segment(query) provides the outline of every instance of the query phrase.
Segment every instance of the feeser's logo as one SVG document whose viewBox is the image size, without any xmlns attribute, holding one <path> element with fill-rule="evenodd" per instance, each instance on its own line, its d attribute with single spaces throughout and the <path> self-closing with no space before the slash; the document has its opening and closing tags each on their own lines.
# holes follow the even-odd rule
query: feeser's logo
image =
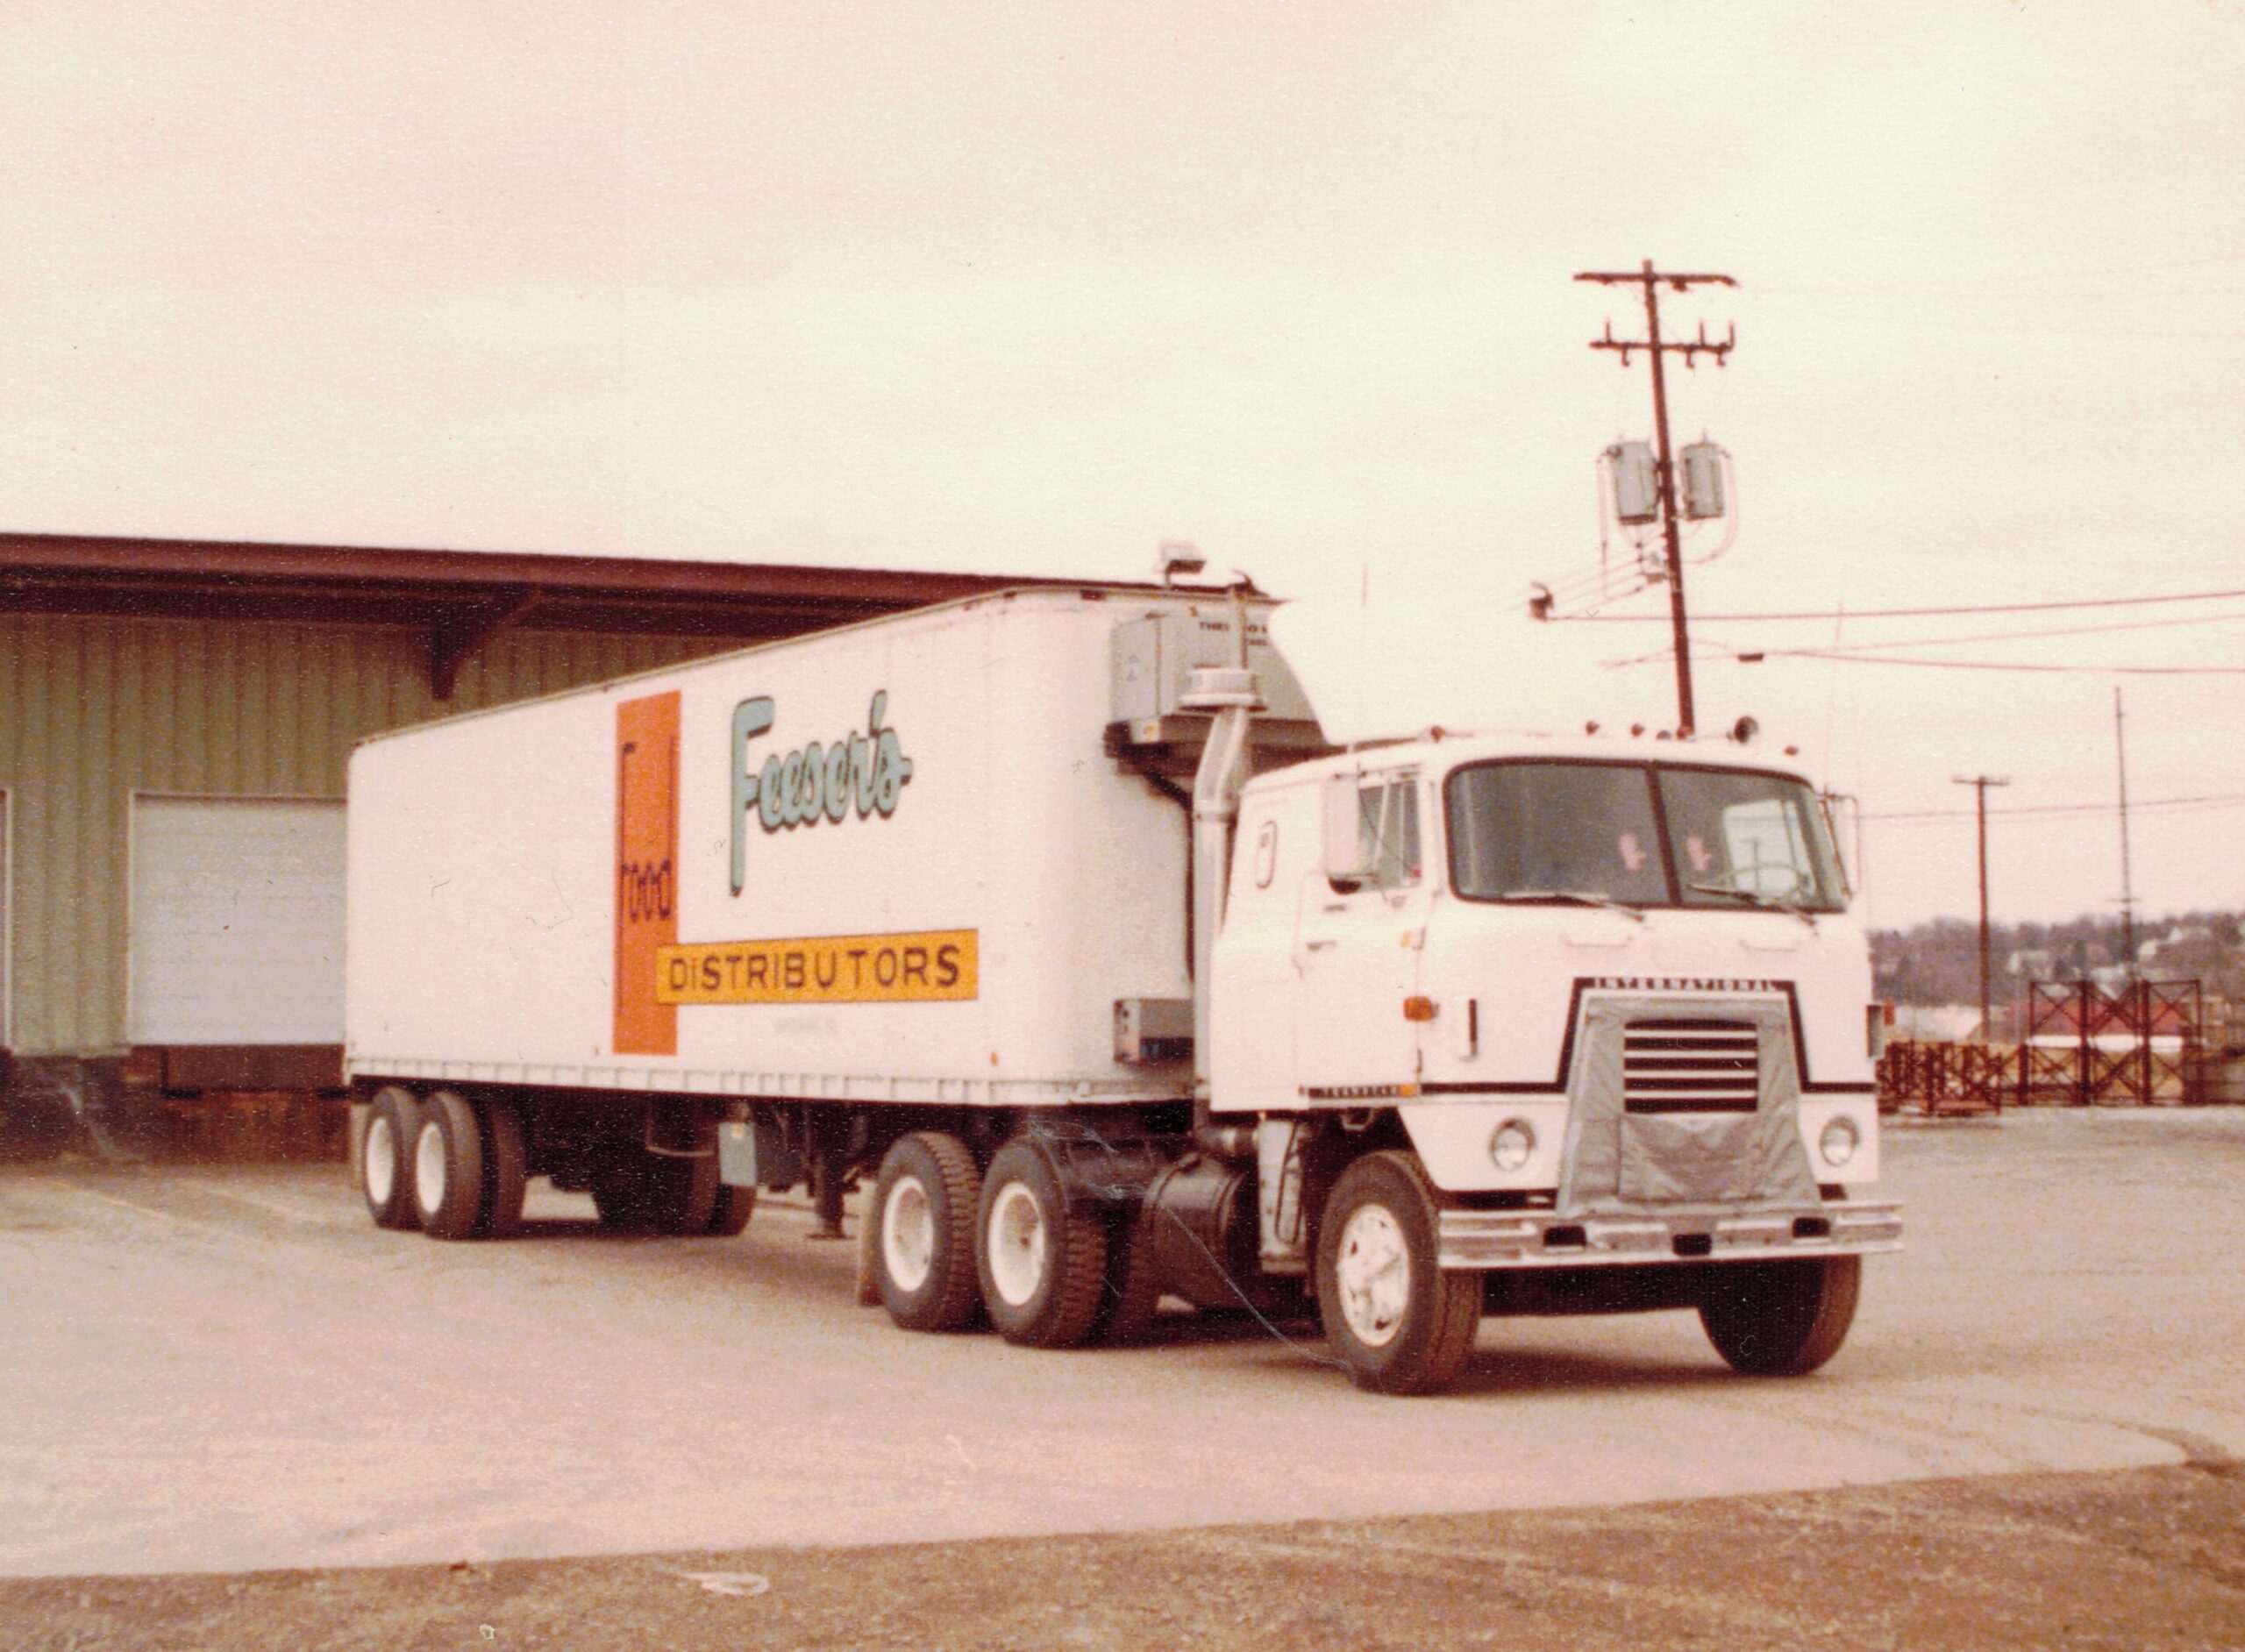
<svg viewBox="0 0 2245 1652">
<path fill-rule="evenodd" d="M 734 709 L 731 734 L 731 887 L 736 896 L 743 892 L 746 879 L 747 828 L 752 816 L 766 834 L 844 821 L 854 811 L 858 817 L 892 815 L 915 769 L 894 730 L 884 726 L 888 697 L 884 690 L 873 695 L 865 730 L 845 733 L 827 743 L 814 740 L 787 752 L 769 751 L 758 765 L 753 744 L 776 726 L 777 701 L 766 695 L 743 700 Z"/>
</svg>

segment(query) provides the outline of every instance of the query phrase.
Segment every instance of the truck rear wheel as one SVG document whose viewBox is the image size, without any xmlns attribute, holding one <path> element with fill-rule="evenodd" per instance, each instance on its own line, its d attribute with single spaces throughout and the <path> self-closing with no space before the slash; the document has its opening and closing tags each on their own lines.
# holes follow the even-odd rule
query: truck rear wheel
<svg viewBox="0 0 2245 1652">
<path fill-rule="evenodd" d="M 419 1105 L 410 1093 L 399 1086 L 388 1086 L 373 1097 L 362 1155 L 361 1189 L 372 1219 L 379 1228 L 408 1231 L 420 1225 L 414 1194 L 413 1157 L 419 1130 Z"/>
<path fill-rule="evenodd" d="M 1327 1335 L 1359 1388 L 1403 1396 L 1439 1392 L 1457 1378 L 1471 1355 L 1482 1307 L 1483 1280 L 1479 1272 L 1442 1270 L 1438 1263 L 1433 1193 L 1414 1160 L 1403 1153 L 1382 1150 L 1349 1164 L 1332 1191 L 1320 1220 L 1315 1270 L 1320 1312 Z"/>
<path fill-rule="evenodd" d="M 1150 1225 L 1161 1218 L 1158 1213 L 1137 1206 L 1115 1219 L 1108 1234 L 1105 1277 L 1089 1335 L 1093 1341 L 1109 1345 L 1127 1345 L 1143 1340 L 1151 1328 L 1162 1292 Z"/>
<path fill-rule="evenodd" d="M 900 1138 L 885 1155 L 871 1202 L 863 1220 L 878 1227 L 872 1239 L 880 1300 L 895 1323 L 907 1329 L 940 1333 L 961 1329 L 973 1320 L 980 1302 L 974 1231 L 979 1178 L 972 1156 L 959 1138 L 937 1132 L 916 1132 Z"/>
<path fill-rule="evenodd" d="M 1092 1209 L 1071 1209 L 1058 1175 L 1048 1157 L 1030 1141 L 1016 1141 L 999 1150 L 984 1178 L 977 1221 L 979 1271 L 983 1297 L 993 1324 L 1008 1341 L 1024 1346 L 1059 1349 L 1080 1343 L 1091 1331 L 1107 1285 L 1107 1235 L 1101 1214 Z"/>
<path fill-rule="evenodd" d="M 458 1093 L 441 1090 L 429 1096 L 422 1107 L 414 1154 L 414 1199 L 423 1230 L 434 1239 L 460 1240 L 474 1236 L 486 1213 L 486 1158 L 482 1132 L 474 1108 Z"/>
<path fill-rule="evenodd" d="M 1822 1258 L 1725 1264 L 1707 1270 L 1698 1309 L 1709 1341 L 1735 1371 L 1753 1376 L 1801 1376 L 1821 1366 L 1839 1350 L 1851 1325 L 1859 1296 L 1862 1258 L 1854 1255 Z"/>
</svg>

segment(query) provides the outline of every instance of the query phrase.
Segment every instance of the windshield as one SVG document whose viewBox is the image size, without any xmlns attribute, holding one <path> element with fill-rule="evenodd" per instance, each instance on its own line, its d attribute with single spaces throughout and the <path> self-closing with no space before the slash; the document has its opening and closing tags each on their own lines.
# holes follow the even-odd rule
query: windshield
<svg viewBox="0 0 2245 1652">
<path fill-rule="evenodd" d="M 1453 888 L 1468 900 L 1601 900 L 1630 905 L 1768 906 L 1819 912 L 1842 911 L 1846 895 L 1814 794 L 1798 780 L 1773 774 L 1603 762 L 1499 762 L 1460 769 L 1444 787 Z"/>
</svg>

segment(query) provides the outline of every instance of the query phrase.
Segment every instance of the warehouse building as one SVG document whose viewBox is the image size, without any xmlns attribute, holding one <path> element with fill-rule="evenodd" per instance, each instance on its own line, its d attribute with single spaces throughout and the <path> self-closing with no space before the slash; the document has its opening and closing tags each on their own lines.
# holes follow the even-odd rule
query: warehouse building
<svg viewBox="0 0 2245 1652">
<path fill-rule="evenodd" d="M 981 576 L 537 555 L 0 534 L 0 1135 L 132 1145 L 198 1096 L 246 1092 L 331 1093 L 341 1084 L 344 791 L 351 746 L 375 732 L 790 635 L 1035 581 Z"/>
</svg>

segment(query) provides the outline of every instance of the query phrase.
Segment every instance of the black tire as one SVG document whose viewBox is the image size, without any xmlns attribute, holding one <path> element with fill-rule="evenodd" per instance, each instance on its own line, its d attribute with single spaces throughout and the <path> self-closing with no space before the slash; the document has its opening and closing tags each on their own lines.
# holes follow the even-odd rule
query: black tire
<svg viewBox="0 0 2245 1652">
<path fill-rule="evenodd" d="M 478 1107 L 477 1114 L 484 1138 L 484 1207 L 476 1235 L 497 1238 L 510 1237 L 520 1232 L 527 1183 L 525 1136 L 521 1114 L 514 1101 L 496 1097 Z"/>
<path fill-rule="evenodd" d="M 931 1332 L 959 1331 L 974 1321 L 980 1302 L 976 1256 L 975 1226 L 980 1179 L 970 1152 L 958 1138 L 937 1132 L 916 1132 L 899 1139 L 886 1154 L 864 1221 L 875 1229 L 871 1237 L 880 1300 L 894 1322 L 906 1329 Z"/>
<path fill-rule="evenodd" d="M 474 1237 L 485 1214 L 486 1160 L 482 1132 L 474 1107 L 455 1092 L 439 1091 L 429 1096 L 423 1107 L 414 1158 L 414 1200 L 423 1230 L 434 1239 L 463 1240 Z"/>
<path fill-rule="evenodd" d="M 372 1101 L 361 1159 L 360 1188 L 374 1225 L 390 1230 L 410 1231 L 421 1224 L 414 1197 L 413 1157 L 420 1124 L 420 1106 L 411 1093 L 399 1086 L 387 1086 L 376 1093 Z"/>
<path fill-rule="evenodd" d="M 752 1217 L 758 1190 L 752 1186 L 741 1186 L 720 1183 L 715 1193 L 708 1222 L 703 1231 L 708 1236 L 735 1238 L 743 1233 Z"/>
<path fill-rule="evenodd" d="M 1860 1292 L 1861 1258 L 1854 1255 L 1822 1258 L 1722 1264 L 1707 1268 L 1698 1309 L 1710 1342 L 1734 1371 L 1750 1376 L 1799 1376 L 1816 1370 L 1838 1352 L 1851 1326 Z"/>
<path fill-rule="evenodd" d="M 651 1153 L 629 1142 L 616 1142 L 596 1154 L 592 1168 L 590 1189 L 602 1225 L 614 1229 L 674 1235 L 700 1235 L 709 1228 L 719 1183 L 715 1154 L 687 1157 Z"/>
<path fill-rule="evenodd" d="M 1107 1233 L 1101 1212 L 1080 1207 L 1072 1209 L 1057 1170 L 1046 1154 L 1030 1142 L 1017 1140 L 999 1150 L 984 1177 L 976 1217 L 976 1257 L 982 1297 L 993 1325 L 1008 1342 L 1029 1347 L 1065 1348 L 1082 1342 L 1092 1329 L 1107 1284 Z"/>
<path fill-rule="evenodd" d="M 1349 1165 L 1335 1186 L 1320 1217 L 1316 1252 L 1316 1279 L 1320 1315 L 1329 1340 L 1358 1387 L 1387 1394 L 1413 1395 L 1440 1392 L 1456 1378 L 1471 1356 L 1482 1307 L 1483 1276 L 1476 1271 L 1442 1270 L 1438 1264 L 1435 1195 L 1413 1156 L 1392 1150 L 1369 1154 Z"/>
<path fill-rule="evenodd" d="M 1134 1205 L 1114 1218 L 1108 1230 L 1105 1275 L 1088 1340 L 1109 1346 L 1127 1345 L 1144 1340 L 1151 1329 L 1162 1292 L 1149 1224 L 1161 1217 Z"/>
<path fill-rule="evenodd" d="M 859 1227 L 852 1291 L 854 1305 L 862 1308 L 882 1306 L 881 1275 L 878 1248 L 879 1227 L 875 1215 L 878 1207 L 869 1193 L 859 1214 Z"/>
</svg>

